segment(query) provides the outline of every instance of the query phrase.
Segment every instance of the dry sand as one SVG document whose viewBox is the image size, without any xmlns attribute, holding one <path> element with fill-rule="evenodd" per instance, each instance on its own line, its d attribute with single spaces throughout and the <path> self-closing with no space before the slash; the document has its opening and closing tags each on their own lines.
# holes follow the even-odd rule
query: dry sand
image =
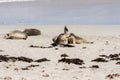
<svg viewBox="0 0 120 80">
<path fill-rule="evenodd" d="M 92 44 L 74 44 L 75 47 L 67 48 L 69 47 L 63 47 L 43 48 L 33 48 L 28 46 L 32 45 L 48 47 L 52 42 L 52 38 L 57 35 L 63 32 L 64 26 L 62 25 L 35 25 L 33 26 L 0 26 L 0 50 L 0 55 L 7 55 L 13 57 L 18 57 L 23 56 L 28 58 L 32 58 L 34 60 L 45 58 L 49 59 L 51 61 L 41 62 L 32 62 L 30 63 L 21 61 L 11 62 L 13 61 L 5 62 L 0 62 L 0 80 L 120 80 L 120 64 L 115 64 L 120 61 L 120 60 L 109 60 L 112 58 L 103 58 L 105 59 L 109 61 L 107 62 L 91 62 L 91 60 L 93 60 L 97 58 L 102 58 L 98 55 L 105 55 L 109 56 L 111 54 L 118 54 L 119 56 L 120 50 L 120 29 L 119 25 L 110 25 L 112 26 L 104 25 L 97 26 L 89 25 L 91 26 L 81 25 L 67 25 L 69 32 L 75 33 L 75 34 L 84 38 L 91 42 L 95 42 Z M 37 36 L 33 36 L 27 38 L 29 39 L 25 40 L 7 40 L 2 37 L 8 32 L 14 30 L 23 30 L 26 28 L 36 28 L 40 30 L 42 34 L 43 35 Z M 69 57 L 67 58 L 78 58 L 84 61 L 85 64 L 80 65 L 63 63 L 62 62 L 58 63 L 59 62 L 57 61 L 61 59 L 61 54 L 65 54 L 64 53 L 68 55 Z M 26 67 L 32 65 L 38 65 L 40 66 L 33 67 L 29 67 L 28 71 L 27 69 L 26 71 Z M 91 68 L 92 65 L 97 65 L 100 67 L 98 68 Z M 117 57 L 118 59 L 120 56 Z M 116 57 L 112 57 L 115 58 L 117 58 Z"/>
</svg>

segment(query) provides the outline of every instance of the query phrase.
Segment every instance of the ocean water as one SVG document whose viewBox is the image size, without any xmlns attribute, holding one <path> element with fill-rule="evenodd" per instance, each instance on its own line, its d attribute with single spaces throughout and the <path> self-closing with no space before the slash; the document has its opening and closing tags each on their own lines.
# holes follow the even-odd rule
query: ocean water
<svg viewBox="0 0 120 80">
<path fill-rule="evenodd" d="M 46 1 L 41 0 L 39 1 L 21 2 L 2 3 L 0 3 L 0 25 L 9 25 L 26 24 L 60 24 L 64 25 L 65 24 L 75 24 L 90 25 L 88 24 L 97 25 L 106 25 L 104 24 L 111 25 L 119 25 L 120 23 L 120 2 L 115 2 L 116 0 L 112 2 L 98 3 L 93 1 L 93 4 L 92 2 L 88 3 L 83 2 L 82 4 L 80 1 L 77 4 L 77 2 L 78 0 L 72 0 L 68 2 L 63 0 L 59 2 L 58 0 L 57 1 L 53 0 L 44 0 Z M 72 3 L 75 1 L 76 3 Z M 111 1 L 113 0 L 109 0 Z"/>
</svg>

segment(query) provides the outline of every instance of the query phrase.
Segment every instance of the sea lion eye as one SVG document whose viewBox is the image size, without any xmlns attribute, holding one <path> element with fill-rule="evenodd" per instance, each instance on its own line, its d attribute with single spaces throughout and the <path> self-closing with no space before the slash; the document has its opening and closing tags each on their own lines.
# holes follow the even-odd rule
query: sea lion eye
<svg viewBox="0 0 120 80">
<path fill-rule="evenodd" d="M 9 36 L 9 34 L 5 34 L 8 36 Z"/>
</svg>

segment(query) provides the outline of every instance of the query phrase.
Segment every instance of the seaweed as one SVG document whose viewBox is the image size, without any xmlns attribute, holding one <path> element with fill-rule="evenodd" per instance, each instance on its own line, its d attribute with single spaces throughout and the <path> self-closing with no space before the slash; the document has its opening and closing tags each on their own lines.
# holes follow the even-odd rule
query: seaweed
<svg viewBox="0 0 120 80">
<path fill-rule="evenodd" d="M 94 62 L 107 62 L 109 61 L 103 58 L 97 58 L 91 61 Z"/>
<path fill-rule="evenodd" d="M 77 65 L 81 65 L 84 64 L 84 61 L 78 58 L 70 58 L 72 59 L 67 58 L 63 58 L 57 61 L 60 62 L 64 62 L 69 64 L 72 63 Z"/>
</svg>

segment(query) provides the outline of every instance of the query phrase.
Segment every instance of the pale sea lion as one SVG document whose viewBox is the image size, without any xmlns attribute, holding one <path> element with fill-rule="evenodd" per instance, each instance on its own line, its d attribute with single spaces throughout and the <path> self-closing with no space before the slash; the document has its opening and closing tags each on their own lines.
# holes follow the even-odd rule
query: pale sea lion
<svg viewBox="0 0 120 80">
<path fill-rule="evenodd" d="M 59 45 L 67 44 L 68 42 L 68 40 L 69 34 L 67 34 L 68 30 L 66 26 L 64 28 L 64 33 L 62 33 L 57 36 L 56 36 L 52 39 L 54 43 L 54 44 Z"/>
<path fill-rule="evenodd" d="M 22 39 L 26 40 L 27 38 L 27 34 L 21 31 L 17 30 L 13 31 L 12 31 L 6 34 L 7 35 L 3 38 L 10 39 Z"/>
<path fill-rule="evenodd" d="M 41 35 L 41 34 L 40 30 L 36 29 L 25 29 L 23 32 L 27 34 L 29 36 Z"/>
<path fill-rule="evenodd" d="M 84 43 L 88 43 L 87 40 L 86 40 L 81 37 L 77 36 L 73 33 L 70 33 L 68 40 L 68 43 L 73 44 L 79 44 Z"/>
</svg>

